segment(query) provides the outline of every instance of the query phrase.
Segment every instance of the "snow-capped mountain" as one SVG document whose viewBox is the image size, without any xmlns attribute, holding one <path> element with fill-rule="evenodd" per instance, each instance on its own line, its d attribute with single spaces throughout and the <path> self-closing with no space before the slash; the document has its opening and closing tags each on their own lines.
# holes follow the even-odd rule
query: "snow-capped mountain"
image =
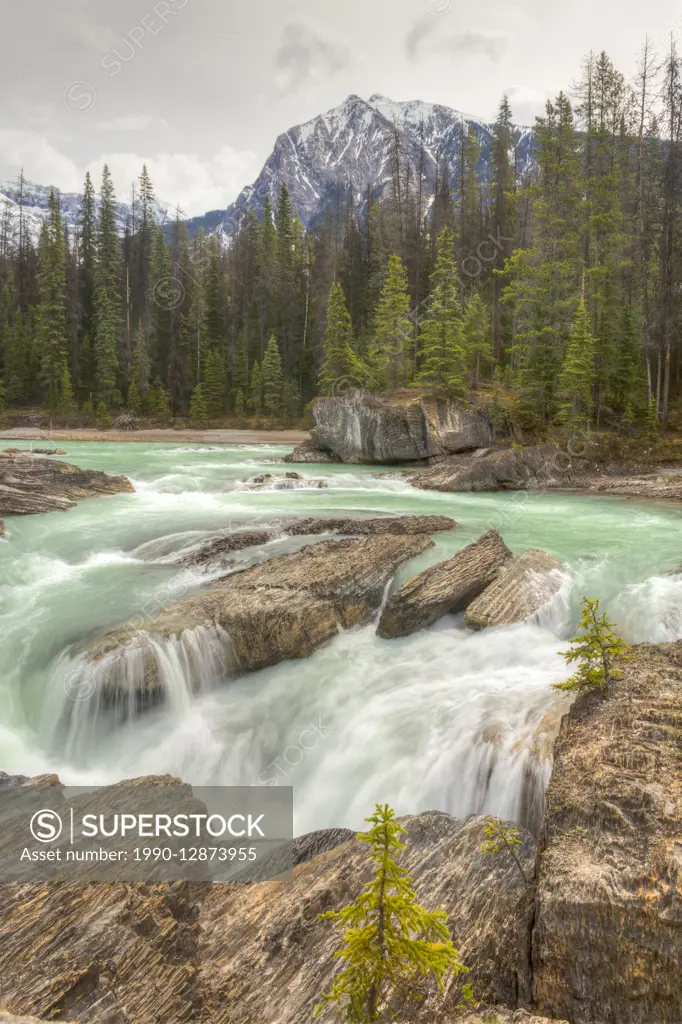
<svg viewBox="0 0 682 1024">
<path fill-rule="evenodd" d="M 41 225 L 48 215 L 48 204 L 51 186 L 43 186 L 24 180 L 23 185 L 23 194 L 19 180 L 9 182 L 0 182 L 0 239 L 7 238 L 10 246 L 18 240 L 20 225 L 20 205 L 23 196 L 23 217 L 25 229 L 35 245 L 39 237 Z M 82 199 L 80 194 L 60 192 L 55 189 L 59 194 L 60 209 L 63 222 L 71 234 L 77 225 Z M 124 233 L 127 225 L 131 223 L 131 209 L 126 203 L 116 202 L 116 221 L 120 235 Z M 158 223 L 163 225 L 169 218 L 169 211 L 163 204 L 155 201 L 153 213 Z M 96 208 L 100 200 L 96 197 Z"/>
<path fill-rule="evenodd" d="M 481 146 L 479 173 L 484 180 L 489 174 L 493 125 L 445 106 L 417 101 L 397 102 L 375 93 L 366 101 L 352 94 L 340 105 L 279 135 L 271 154 L 255 182 L 245 187 L 236 200 L 222 215 L 217 210 L 187 222 L 190 229 L 216 232 L 227 240 L 233 235 L 244 216 L 252 210 L 261 215 L 268 193 L 275 207 L 282 183 L 287 186 L 293 206 L 305 227 L 311 226 L 328 205 L 335 202 L 352 187 L 357 204 L 362 207 L 369 188 L 374 198 L 378 198 L 390 183 L 396 129 L 399 135 L 403 157 L 408 166 L 411 180 L 416 182 L 420 159 L 420 139 L 423 140 L 425 177 L 432 184 L 445 168 L 452 183 L 456 182 L 459 171 L 463 137 L 472 125 Z M 515 134 L 515 165 L 520 180 L 531 167 L 533 160 L 533 134 L 530 128 L 518 127 Z"/>
</svg>

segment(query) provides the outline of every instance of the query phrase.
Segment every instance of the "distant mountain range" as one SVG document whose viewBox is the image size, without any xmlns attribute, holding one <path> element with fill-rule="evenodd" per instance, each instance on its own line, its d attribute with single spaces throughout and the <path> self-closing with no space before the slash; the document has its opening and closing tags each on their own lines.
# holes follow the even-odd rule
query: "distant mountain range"
<svg viewBox="0 0 682 1024">
<path fill-rule="evenodd" d="M 314 225 L 328 207 L 352 189 L 361 208 L 369 189 L 373 197 L 379 199 L 391 182 L 391 156 L 398 130 L 404 160 L 409 164 L 411 180 L 417 180 L 421 142 L 424 149 L 424 175 L 431 185 L 445 167 L 452 182 L 457 180 L 463 137 L 471 125 L 482 148 L 478 171 L 482 181 L 490 175 L 493 124 L 461 113 L 446 106 L 418 101 L 397 102 L 376 93 L 366 101 L 352 94 L 342 104 L 280 135 L 269 158 L 254 183 L 246 187 L 226 210 L 215 210 L 185 221 L 191 234 L 201 229 L 228 242 L 250 210 L 262 216 L 267 194 L 275 207 L 282 183 L 288 187 L 292 204 L 305 228 Z M 27 228 L 36 239 L 47 210 L 49 187 L 25 183 L 24 205 Z M 532 169 L 534 158 L 533 129 L 519 126 L 515 131 L 514 160 L 519 180 Z M 18 225 L 18 184 L 0 182 L 0 237 L 5 223 L 14 231 Z M 61 208 L 68 227 L 75 225 L 82 198 L 77 194 L 61 193 Z M 127 204 L 117 203 L 118 228 L 122 233 L 131 216 Z M 163 224 L 173 218 L 165 204 L 157 203 L 157 220 Z"/>
<path fill-rule="evenodd" d="M 48 214 L 48 204 L 51 186 L 43 186 L 24 180 L 23 185 L 23 214 L 25 228 L 33 241 L 37 244 L 42 224 Z M 11 238 L 18 238 L 20 219 L 21 186 L 18 179 L 10 182 L 0 182 L 0 240 L 6 234 Z M 76 193 L 59 192 L 60 208 L 63 222 L 71 232 L 76 228 L 83 196 Z M 116 208 L 116 222 L 121 236 L 125 231 L 126 227 L 131 221 L 131 211 L 129 205 L 117 201 Z M 159 224 L 165 224 L 172 214 L 163 203 L 154 202 L 154 214 Z M 100 202 L 96 198 L 96 206 Z"/>
</svg>

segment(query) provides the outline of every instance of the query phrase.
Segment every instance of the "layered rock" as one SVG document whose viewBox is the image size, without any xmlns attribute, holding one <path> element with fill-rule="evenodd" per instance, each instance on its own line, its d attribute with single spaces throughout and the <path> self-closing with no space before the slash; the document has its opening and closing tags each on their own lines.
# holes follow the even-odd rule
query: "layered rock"
<svg viewBox="0 0 682 1024">
<path fill-rule="evenodd" d="M 331 922 L 317 918 L 323 910 L 337 910 L 356 899 L 373 873 L 366 847 L 346 832 L 331 830 L 295 840 L 298 864 L 287 881 L 243 885 L 178 882 L 168 885 L 148 883 L 75 886 L 63 883 L 0 885 L 0 973 L 4 1008 L 8 1013 L 92 1024 L 146 1023 L 181 1024 L 194 1020 L 217 1024 L 239 1021 L 243 1024 L 306 1024 L 339 965 L 333 955 L 342 938 Z M 478 999 L 515 1008 L 527 998 L 530 984 L 529 935 L 532 918 L 532 894 L 509 855 L 481 856 L 483 817 L 459 821 L 437 811 L 402 818 L 408 832 L 400 861 L 410 873 L 419 901 L 429 909 L 441 907 L 448 913 L 450 930 Z M 444 996 L 435 996 L 412 1008 L 417 1024 L 451 1018 L 461 997 L 461 981 L 449 981 Z M 518 855 L 529 880 L 534 876 L 535 852 L 532 838 L 524 833 Z M 319 1019 L 332 1022 L 336 1011 L 329 1008 Z"/>
<path fill-rule="evenodd" d="M 470 626 L 477 629 L 493 626 L 521 622 L 537 612 L 557 594 L 564 580 L 562 563 L 540 549 L 530 549 L 520 555 L 515 556 L 502 567 L 495 580 L 468 607 L 465 614 L 465 622 Z"/>
<path fill-rule="evenodd" d="M 351 398 L 335 397 L 317 398 L 313 404 L 315 426 L 311 432 L 311 445 L 334 454 L 345 463 L 396 463 L 426 460 L 430 458 L 484 447 L 491 443 L 492 429 L 487 413 L 458 403 L 426 395 L 414 389 L 399 391 L 359 395 Z"/>
<path fill-rule="evenodd" d="M 291 535 L 312 535 L 331 532 L 346 535 L 362 536 L 367 535 L 409 535 L 440 532 L 452 530 L 458 526 L 455 520 L 447 516 L 429 515 L 400 515 L 363 518 L 306 518 L 287 527 L 286 532 Z"/>
<path fill-rule="evenodd" d="M 106 703 L 128 705 L 132 695 L 138 707 L 148 707 L 164 698 L 164 680 L 154 644 L 160 638 L 177 638 L 189 631 L 219 630 L 224 639 L 224 670 L 235 676 L 294 658 L 306 657 L 338 633 L 340 629 L 366 624 L 379 609 L 386 587 L 399 565 L 434 544 L 426 534 L 401 537 L 391 535 L 323 542 L 232 574 L 228 578 L 146 621 L 136 621 L 87 645 L 79 654 L 74 670 L 91 674 Z M 199 673 L 199 666 L 186 659 L 186 671 Z M 191 679 L 192 686 L 201 680 Z"/>
<path fill-rule="evenodd" d="M 631 1024 L 677 1024 L 682 1018 L 682 749 L 682 642 L 657 646 L 640 645 L 606 701 L 594 693 L 578 699 L 564 719 L 555 749 L 554 767 L 547 795 L 533 937 L 534 997 L 539 1011 L 581 1024 L 595 1022 Z"/>
<path fill-rule="evenodd" d="M 74 506 L 82 499 L 102 495 L 131 492 L 135 489 L 127 478 L 120 476 L 111 476 L 101 471 L 85 470 L 69 464 L 51 459 L 36 458 L 32 453 L 15 449 L 0 451 L 0 516 L 21 515 L 65 510 Z"/>
<path fill-rule="evenodd" d="M 385 638 L 404 636 L 431 624 L 444 615 L 462 611 L 491 584 L 504 564 L 513 556 L 496 530 L 490 530 L 475 542 L 462 549 L 452 558 L 432 566 L 405 583 L 389 600 L 382 614 L 377 629 L 378 635 Z"/>
<path fill-rule="evenodd" d="M 455 491 L 467 492 L 519 490 L 567 485 L 570 480 L 571 458 L 550 443 L 518 449 L 508 449 L 490 452 L 477 458 L 458 458 L 441 462 L 411 478 L 411 483 L 417 488 L 450 492 Z"/>
</svg>

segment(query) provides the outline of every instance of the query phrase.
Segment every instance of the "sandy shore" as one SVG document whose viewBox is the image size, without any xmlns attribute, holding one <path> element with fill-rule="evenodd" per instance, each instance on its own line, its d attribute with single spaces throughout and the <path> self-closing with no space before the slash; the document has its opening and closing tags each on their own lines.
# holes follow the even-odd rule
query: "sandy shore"
<svg viewBox="0 0 682 1024">
<path fill-rule="evenodd" d="M 36 428 L 15 428 L 0 431 L 0 441 L 23 440 L 40 441 L 43 448 L 59 442 L 80 441 L 195 443 L 218 444 L 268 444 L 297 445 L 309 439 L 308 432 L 297 430 L 252 430 L 224 429 L 202 430 L 161 428 L 129 431 L 86 429 L 85 428 L 47 431 Z"/>
</svg>

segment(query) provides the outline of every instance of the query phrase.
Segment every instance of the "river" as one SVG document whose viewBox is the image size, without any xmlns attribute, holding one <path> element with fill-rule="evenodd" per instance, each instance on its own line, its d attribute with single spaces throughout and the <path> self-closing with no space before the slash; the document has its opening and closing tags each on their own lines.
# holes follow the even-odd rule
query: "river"
<svg viewBox="0 0 682 1024">
<path fill-rule="evenodd" d="M 629 641 L 659 641 L 682 637 L 682 512 L 674 505 L 562 494 L 446 494 L 417 490 L 389 471 L 335 465 L 295 467 L 306 477 L 325 477 L 329 487 L 259 492 L 244 490 L 242 481 L 259 472 L 290 469 L 275 462 L 290 449 L 268 446 L 218 446 L 129 443 L 67 443 L 68 462 L 130 477 L 136 493 L 88 500 L 68 512 L 7 519 L 7 539 L 0 541 L 0 768 L 11 773 L 57 772 L 66 784 L 101 784 L 141 775 L 170 773 L 194 784 L 293 784 L 297 832 L 331 826 L 358 827 L 377 801 L 391 803 L 399 813 L 438 808 L 459 816 L 480 811 L 537 824 L 537 806 L 550 773 L 551 743 L 566 703 L 550 687 L 568 675 L 561 653 L 576 623 L 581 595 L 595 596 Z M 82 694 L 66 692 L 60 667 L 69 646 L 129 620 L 152 602 L 180 598 L 207 580 L 179 571 L 172 558 L 181 550 L 233 525 L 264 523 L 294 515 L 342 514 L 447 514 L 461 523 L 460 529 L 435 536 L 436 547 L 403 567 L 393 585 L 469 543 L 494 524 L 514 552 L 537 546 L 565 561 L 568 575 L 560 593 L 532 622 L 472 634 L 458 617 L 447 617 L 431 629 L 400 640 L 378 640 L 373 625 L 346 633 L 308 659 L 285 663 L 238 680 L 219 680 L 200 694 L 184 693 L 172 706 L 145 712 L 115 730 L 82 713 Z M 290 539 L 269 544 L 268 554 L 293 549 Z M 244 564 L 266 552 L 244 552 Z"/>
</svg>

